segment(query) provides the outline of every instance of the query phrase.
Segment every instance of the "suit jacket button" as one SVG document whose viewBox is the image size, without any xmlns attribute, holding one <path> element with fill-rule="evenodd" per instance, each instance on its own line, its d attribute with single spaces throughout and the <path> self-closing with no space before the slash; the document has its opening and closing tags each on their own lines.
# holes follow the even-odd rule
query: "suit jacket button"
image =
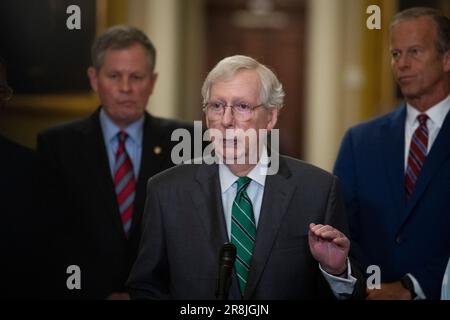
<svg viewBox="0 0 450 320">
<path fill-rule="evenodd" d="M 395 241 L 396 241 L 397 244 L 401 244 L 403 240 L 401 236 L 399 236 L 401 235 L 397 236 Z"/>
</svg>

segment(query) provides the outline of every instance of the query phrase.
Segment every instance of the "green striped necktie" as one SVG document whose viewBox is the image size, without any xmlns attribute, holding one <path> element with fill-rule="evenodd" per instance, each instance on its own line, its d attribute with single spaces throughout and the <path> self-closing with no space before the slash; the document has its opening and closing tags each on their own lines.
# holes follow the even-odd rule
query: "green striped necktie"
<svg viewBox="0 0 450 320">
<path fill-rule="evenodd" d="M 232 207 L 231 240 L 231 242 L 237 247 L 237 258 L 235 264 L 235 268 L 238 278 L 242 295 L 244 295 L 251 261 L 256 234 L 256 228 L 252 204 L 246 192 L 246 189 L 252 180 L 247 177 L 240 177 L 237 181 L 237 192 Z"/>
</svg>

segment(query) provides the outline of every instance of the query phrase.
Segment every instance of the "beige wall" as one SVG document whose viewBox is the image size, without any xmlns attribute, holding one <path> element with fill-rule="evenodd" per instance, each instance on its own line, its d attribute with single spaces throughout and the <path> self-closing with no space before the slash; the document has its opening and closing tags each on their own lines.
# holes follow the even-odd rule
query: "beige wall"
<svg viewBox="0 0 450 320">
<path fill-rule="evenodd" d="M 325 169 L 329 169 L 336 151 L 337 137 L 337 130 L 340 118 L 339 110 L 342 104 L 341 88 L 343 67 L 341 63 L 343 56 L 343 35 L 341 31 L 344 27 L 344 9 L 342 5 L 343 1 L 316 0 L 310 2 L 309 21 L 308 47 L 306 83 L 307 83 L 306 122 L 306 160 Z"/>
<path fill-rule="evenodd" d="M 156 70 L 159 75 L 155 90 L 149 102 L 148 109 L 153 115 L 189 120 L 200 119 L 202 115 L 199 111 L 201 109 L 200 88 L 202 80 L 202 61 L 204 44 L 202 40 L 203 26 L 203 6 L 204 0 L 191 0 L 187 1 L 173 0 L 129 0 L 127 23 L 142 29 L 152 40 L 157 50 L 157 59 Z"/>
<path fill-rule="evenodd" d="M 308 42 L 307 99 L 307 108 L 306 160 L 331 172 L 344 132 L 351 126 L 381 113 L 391 110 L 395 102 L 394 95 L 394 85 L 389 67 L 389 61 L 387 27 L 394 8 L 395 2 L 390 0 L 342 0 L 338 1 L 322 0 L 310 1 L 310 13 Z M 379 5 L 381 9 L 382 25 L 380 30 L 369 30 L 366 26 L 366 20 L 368 16 L 365 9 L 372 4 Z"/>
<path fill-rule="evenodd" d="M 151 97 L 149 102 L 148 109 L 155 115 L 166 117 L 179 117 L 178 109 L 177 111 L 179 86 L 177 73 L 179 69 L 180 45 L 179 32 L 180 28 L 179 23 L 180 19 L 179 15 L 180 1 L 176 0 L 132 0 L 128 2 L 129 8 L 128 23 L 142 29 L 151 39 L 157 50 L 157 57 L 156 72 L 159 74 L 154 93 Z"/>
</svg>

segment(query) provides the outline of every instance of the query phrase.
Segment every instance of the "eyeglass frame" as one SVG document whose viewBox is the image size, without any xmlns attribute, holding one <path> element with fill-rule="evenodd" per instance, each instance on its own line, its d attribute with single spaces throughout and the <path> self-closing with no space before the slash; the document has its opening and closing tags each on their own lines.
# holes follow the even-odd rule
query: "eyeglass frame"
<svg viewBox="0 0 450 320">
<path fill-rule="evenodd" d="M 13 89 L 9 86 L 6 84 L 2 84 L 4 85 L 0 85 L 0 100 L 2 101 L 6 101 L 10 100 L 13 94 Z M 4 97 L 1 95 L 4 94 Z"/>
<path fill-rule="evenodd" d="M 266 106 L 266 103 L 262 103 L 258 105 L 252 106 L 246 103 L 230 104 L 225 103 L 221 103 L 223 112 L 222 110 L 220 117 L 221 116 L 222 118 L 224 114 L 227 107 L 230 107 L 232 112 L 233 116 L 235 116 L 235 108 L 245 105 L 249 107 L 249 119 L 243 121 L 247 121 L 250 119 L 254 112 L 254 110 L 260 107 Z M 203 104 L 203 108 L 202 109 L 205 114 L 207 114 L 208 108 L 211 104 L 216 104 L 221 102 L 207 102 Z M 238 111 L 237 114 L 243 114 Z"/>
</svg>

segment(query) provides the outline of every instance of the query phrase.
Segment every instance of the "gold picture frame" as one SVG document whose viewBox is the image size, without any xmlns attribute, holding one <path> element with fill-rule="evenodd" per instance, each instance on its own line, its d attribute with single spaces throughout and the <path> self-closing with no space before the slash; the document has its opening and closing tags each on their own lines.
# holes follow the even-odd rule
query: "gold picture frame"
<svg viewBox="0 0 450 320">
<path fill-rule="evenodd" d="M 96 109 L 99 104 L 99 100 L 96 94 L 90 90 L 86 90 L 86 92 L 77 93 L 73 93 L 15 94 L 8 104 L 8 108 L 15 113 L 26 114 L 36 114 L 56 116 L 67 118 L 73 118 L 86 115 Z M 101 33 L 108 27 L 115 24 L 126 22 L 126 0 L 95 0 L 95 7 L 96 11 L 95 18 L 95 36 Z M 81 13 L 83 16 L 83 8 L 81 8 Z M 76 0 L 71 2 L 76 5 Z M 66 14 L 67 18 L 70 15 Z"/>
</svg>

